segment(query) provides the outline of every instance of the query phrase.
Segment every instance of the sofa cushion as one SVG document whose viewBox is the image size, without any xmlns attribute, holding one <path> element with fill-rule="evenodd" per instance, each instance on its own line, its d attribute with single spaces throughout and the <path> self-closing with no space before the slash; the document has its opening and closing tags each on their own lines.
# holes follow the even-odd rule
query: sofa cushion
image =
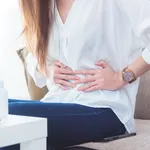
<svg viewBox="0 0 150 150">
<path fill-rule="evenodd" d="M 25 76 L 28 90 L 31 98 L 33 100 L 41 100 L 45 95 L 48 91 L 47 87 L 41 88 L 40 88 L 36 86 L 34 81 L 32 77 L 31 77 L 27 71 L 26 66 L 26 57 L 28 54 L 28 50 L 25 48 L 21 49 L 20 49 L 17 51 L 18 55 L 20 58 L 22 62 L 23 63 Z"/>
<path fill-rule="evenodd" d="M 135 114 L 135 118 L 140 119 L 150 119 L 150 71 L 149 71 L 141 77 L 140 84 L 137 96 L 136 105 Z"/>
<path fill-rule="evenodd" d="M 81 145 L 82 146 L 99 150 L 150 150 L 150 121 L 148 120 L 136 120 L 137 134 L 136 136 L 126 138 L 105 143 L 89 143 Z"/>
</svg>

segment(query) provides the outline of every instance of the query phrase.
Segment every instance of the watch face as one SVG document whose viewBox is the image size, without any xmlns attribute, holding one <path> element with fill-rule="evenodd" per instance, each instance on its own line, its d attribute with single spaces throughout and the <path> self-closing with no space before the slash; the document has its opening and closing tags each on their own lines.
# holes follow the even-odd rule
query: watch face
<svg viewBox="0 0 150 150">
<path fill-rule="evenodd" d="M 133 73 L 129 71 L 130 72 L 125 72 L 124 75 L 124 80 L 128 82 L 132 81 L 133 79 Z"/>
</svg>

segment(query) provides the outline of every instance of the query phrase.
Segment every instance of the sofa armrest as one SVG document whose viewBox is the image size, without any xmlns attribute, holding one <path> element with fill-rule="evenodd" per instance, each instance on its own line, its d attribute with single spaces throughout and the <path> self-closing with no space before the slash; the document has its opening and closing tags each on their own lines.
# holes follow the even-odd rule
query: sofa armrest
<svg viewBox="0 0 150 150">
<path fill-rule="evenodd" d="M 23 64 L 25 77 L 27 86 L 30 96 L 32 100 L 40 100 L 45 96 L 48 91 L 47 87 L 41 88 L 37 87 L 34 82 L 34 81 L 27 71 L 26 66 L 26 56 L 27 56 L 29 51 L 25 48 L 24 48 L 17 50 L 17 53 Z"/>
</svg>

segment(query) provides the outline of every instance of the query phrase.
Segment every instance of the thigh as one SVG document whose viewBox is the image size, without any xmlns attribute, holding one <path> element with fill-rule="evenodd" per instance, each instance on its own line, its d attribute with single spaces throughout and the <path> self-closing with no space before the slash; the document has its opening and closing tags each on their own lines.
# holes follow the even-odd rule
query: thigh
<svg viewBox="0 0 150 150">
<path fill-rule="evenodd" d="M 101 109 L 90 112 L 89 112 L 82 114 L 73 114 L 61 116 L 57 116 L 57 118 L 53 118 L 49 123 L 51 123 L 50 126 L 51 127 L 49 131 L 49 143 L 54 147 L 64 147 L 76 145 L 89 142 L 99 142 L 105 138 L 119 135 L 124 134 L 126 130 L 124 126 L 120 121 L 118 118 L 111 109 L 107 108 L 103 109 Z"/>
<path fill-rule="evenodd" d="M 38 101 L 19 100 L 18 100 L 10 100 L 9 103 L 9 113 L 12 114 L 21 115 L 39 117 L 44 117 L 48 118 L 54 116 L 54 117 L 59 116 L 65 117 L 63 116 L 67 115 L 72 116 L 77 115 L 81 115 L 95 112 L 99 112 L 100 110 L 101 109 L 91 108 L 93 107 L 87 107 L 82 105 L 69 103 L 49 103 Z"/>
<path fill-rule="evenodd" d="M 108 108 L 93 108 L 80 105 L 76 104 L 52 103 L 46 103 L 38 101 L 35 103 L 36 102 L 20 101 L 15 101 L 11 103 L 9 103 L 9 110 L 11 114 L 24 115 L 29 116 L 42 117 L 46 117 L 48 120 L 48 142 L 51 146 L 56 147 L 64 147 L 84 143 L 84 142 L 99 141 L 105 137 L 113 136 L 121 134 L 126 131 L 123 125 L 119 120 L 112 110 Z"/>
<path fill-rule="evenodd" d="M 18 102 L 40 102 L 37 100 L 26 100 L 14 99 L 9 99 L 8 101 L 9 103 Z"/>
</svg>

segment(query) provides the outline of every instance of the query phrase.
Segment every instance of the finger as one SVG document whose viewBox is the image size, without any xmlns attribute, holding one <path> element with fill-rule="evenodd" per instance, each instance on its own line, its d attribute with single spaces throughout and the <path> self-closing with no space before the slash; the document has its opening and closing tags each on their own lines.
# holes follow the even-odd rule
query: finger
<svg viewBox="0 0 150 150">
<path fill-rule="evenodd" d="M 68 82 L 64 80 L 56 79 L 54 82 L 57 84 L 62 84 L 60 85 L 65 86 L 75 88 L 77 86 L 75 84 Z"/>
<path fill-rule="evenodd" d="M 79 84 L 83 83 L 94 82 L 96 80 L 96 76 L 87 76 L 87 77 L 79 80 L 75 82 L 75 84 Z"/>
<path fill-rule="evenodd" d="M 56 65 L 60 67 L 66 68 L 67 66 L 60 62 L 61 61 L 56 61 L 55 64 Z"/>
<path fill-rule="evenodd" d="M 58 74 L 57 73 L 54 77 L 58 79 L 69 80 L 79 80 L 80 78 L 76 76 L 70 75 Z"/>
<path fill-rule="evenodd" d="M 70 69 L 64 68 L 60 68 L 60 73 L 71 75 L 74 75 L 74 72 Z"/>
<path fill-rule="evenodd" d="M 88 75 L 92 75 L 96 74 L 96 71 L 98 70 L 77 70 L 73 72 L 76 74 L 81 74 Z"/>
<path fill-rule="evenodd" d="M 103 67 L 104 68 L 108 68 L 110 66 L 104 61 L 99 61 L 95 63 L 97 64 L 95 65 Z"/>
<path fill-rule="evenodd" d="M 92 88 L 92 87 L 97 85 L 97 83 L 95 82 L 91 82 L 93 83 L 90 83 L 84 86 L 82 86 L 79 88 L 77 89 L 80 91 L 84 91 L 90 88 Z"/>
<path fill-rule="evenodd" d="M 85 91 L 85 92 L 89 92 L 96 91 L 101 89 L 101 86 L 99 85 L 97 86 L 95 86 L 90 88 L 86 90 Z"/>
<path fill-rule="evenodd" d="M 71 88 L 67 87 L 62 86 L 64 85 L 59 84 L 59 87 L 64 90 L 69 90 Z"/>
</svg>

